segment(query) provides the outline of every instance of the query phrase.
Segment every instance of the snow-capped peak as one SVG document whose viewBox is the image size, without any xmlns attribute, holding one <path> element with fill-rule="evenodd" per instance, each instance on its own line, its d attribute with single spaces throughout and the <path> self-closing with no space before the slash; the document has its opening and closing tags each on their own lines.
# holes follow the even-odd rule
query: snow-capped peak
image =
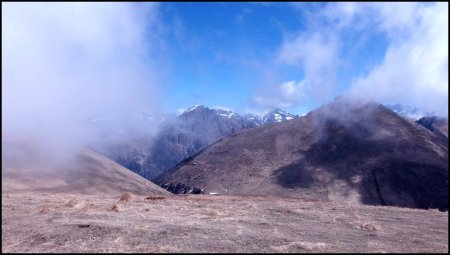
<svg viewBox="0 0 450 255">
<path fill-rule="evenodd" d="M 247 120 L 254 122 L 259 126 L 265 124 L 266 124 L 285 121 L 287 120 L 291 120 L 298 117 L 297 115 L 291 114 L 282 110 L 278 109 L 268 109 L 258 115 L 254 115 L 252 114 L 248 115 Z"/>
<path fill-rule="evenodd" d="M 296 118 L 297 116 L 284 111 L 279 109 L 275 109 L 271 110 L 265 110 L 263 114 L 259 116 L 259 119 L 266 123 L 279 122 L 281 122 L 285 120 L 290 120 Z"/>
<path fill-rule="evenodd" d="M 203 107 L 200 105 L 194 105 L 194 106 L 186 110 L 185 113 L 192 111 L 198 108 L 199 107 Z"/>
<path fill-rule="evenodd" d="M 213 113 L 214 113 L 220 116 L 228 118 L 232 118 L 239 117 L 239 115 L 233 112 L 230 108 L 222 107 L 218 108 L 220 107 L 209 108 L 202 105 L 194 105 L 194 106 L 184 111 L 180 116 L 187 113 L 192 112 L 198 109 L 204 109 L 208 111 L 206 112 Z"/>
</svg>

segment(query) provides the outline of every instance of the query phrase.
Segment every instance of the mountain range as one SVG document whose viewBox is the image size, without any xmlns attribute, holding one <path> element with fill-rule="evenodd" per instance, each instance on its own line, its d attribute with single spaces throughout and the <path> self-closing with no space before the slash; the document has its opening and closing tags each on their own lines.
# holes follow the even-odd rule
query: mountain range
<svg viewBox="0 0 450 255">
<path fill-rule="evenodd" d="M 148 123 L 148 120 L 153 120 L 158 123 L 162 123 L 156 136 L 148 136 L 142 135 L 123 141 L 106 144 L 95 149 L 98 151 L 127 168 L 150 180 L 170 169 L 185 159 L 199 152 L 199 151 L 225 137 L 235 133 L 241 130 L 298 118 L 299 116 L 278 109 L 268 110 L 259 115 L 253 114 L 247 114 L 242 116 L 232 111 L 223 109 L 215 109 L 200 105 L 195 105 L 182 113 L 175 118 L 168 118 L 164 116 L 157 117 L 146 114 L 139 114 L 135 116 L 142 117 L 142 122 Z M 107 118 L 97 118 L 96 121 L 107 120 Z"/>
<path fill-rule="evenodd" d="M 175 193 L 201 192 L 212 194 L 270 195 L 349 203 L 379 205 L 392 205 L 406 207 L 448 209 L 448 132 L 437 132 L 437 127 L 443 125 L 435 119 L 416 121 L 405 118 L 379 103 L 354 103 L 340 98 L 332 102 L 312 111 L 305 116 L 273 125 L 267 125 L 240 131 L 220 140 L 197 154 L 187 159 L 154 180 L 157 184 Z M 443 138 L 440 134 L 447 134 L 447 139 Z"/>
</svg>

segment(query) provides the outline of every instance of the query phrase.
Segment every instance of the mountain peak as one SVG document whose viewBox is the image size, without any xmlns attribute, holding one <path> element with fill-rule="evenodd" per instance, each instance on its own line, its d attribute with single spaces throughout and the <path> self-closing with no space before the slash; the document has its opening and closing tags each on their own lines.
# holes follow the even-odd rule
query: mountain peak
<svg viewBox="0 0 450 255">
<path fill-rule="evenodd" d="M 298 117 L 297 115 L 291 114 L 287 112 L 277 108 L 273 108 L 275 109 L 268 109 L 264 111 L 261 115 L 257 116 L 257 119 L 264 123 L 268 123 L 281 122 L 286 120 L 290 120 Z"/>
<path fill-rule="evenodd" d="M 195 105 L 185 111 L 184 113 L 185 113 L 197 110 L 201 110 L 206 108 L 208 108 L 202 105 Z"/>
</svg>

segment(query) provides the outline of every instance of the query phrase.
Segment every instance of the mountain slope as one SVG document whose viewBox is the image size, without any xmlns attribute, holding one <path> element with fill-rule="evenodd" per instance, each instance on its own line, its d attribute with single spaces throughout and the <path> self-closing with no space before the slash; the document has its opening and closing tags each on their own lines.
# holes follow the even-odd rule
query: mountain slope
<svg viewBox="0 0 450 255">
<path fill-rule="evenodd" d="M 18 162 L 13 159 L 9 160 L 8 157 L 2 164 L 2 192 L 35 192 L 97 194 L 120 194 L 124 192 L 132 192 L 136 194 L 148 195 L 157 194 L 169 194 L 167 191 L 107 158 L 91 150 L 85 150 L 69 163 L 52 164 L 40 162 L 29 163 L 22 160 Z"/>
<path fill-rule="evenodd" d="M 312 199 L 340 201 L 350 203 L 377 204 L 424 208 L 448 208 L 448 150 L 446 144 L 434 134 L 417 123 L 403 118 L 381 105 L 373 103 L 362 104 L 350 103 L 341 98 L 298 119 L 273 125 L 242 131 L 224 139 L 155 180 L 155 182 L 165 187 L 181 184 L 187 186 L 183 192 L 195 188 L 204 189 L 204 193 L 215 193 L 292 196 Z"/>
<path fill-rule="evenodd" d="M 234 133 L 240 130 L 252 127 L 254 125 L 233 112 L 217 109 L 212 109 L 199 105 L 187 110 L 174 121 L 162 127 L 153 144 L 150 151 L 150 155 L 146 160 L 142 168 L 145 169 L 144 177 L 151 179 L 171 168 L 186 158 L 191 156 L 207 146 L 222 138 Z"/>
</svg>

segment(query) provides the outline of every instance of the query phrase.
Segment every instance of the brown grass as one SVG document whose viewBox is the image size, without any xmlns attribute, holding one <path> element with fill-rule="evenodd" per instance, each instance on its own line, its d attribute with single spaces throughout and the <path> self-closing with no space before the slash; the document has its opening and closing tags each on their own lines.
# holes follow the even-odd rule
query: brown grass
<svg viewBox="0 0 450 255">
<path fill-rule="evenodd" d="M 133 195 L 131 193 L 127 192 L 123 194 L 122 194 L 119 199 L 119 201 L 126 202 L 130 201 L 132 199 Z"/>
<path fill-rule="evenodd" d="M 88 202 L 78 211 L 83 212 L 85 212 L 92 208 L 93 208 L 94 204 L 90 202 Z"/>
<path fill-rule="evenodd" d="M 50 206 L 48 205 L 44 205 L 40 207 L 39 212 L 40 213 L 49 213 L 50 211 Z"/>
<path fill-rule="evenodd" d="M 75 198 L 73 198 L 69 200 L 66 204 L 67 207 L 74 207 L 78 204 L 78 200 Z"/>
<path fill-rule="evenodd" d="M 342 204 L 305 202 L 292 198 L 237 196 L 163 196 L 166 200 L 149 201 L 145 200 L 146 196 L 135 195 L 135 199 L 127 203 L 118 202 L 119 195 L 103 196 L 63 194 L 46 195 L 34 194 L 13 194 L 8 197 L 2 195 L 2 252 L 7 253 L 71 252 L 96 253 L 170 252 L 207 253 L 223 252 L 232 253 L 296 253 L 309 252 L 334 253 L 338 252 L 351 253 L 448 253 L 448 213 L 430 210 L 421 210 L 392 207 L 362 206 L 346 206 Z M 85 213 L 74 212 L 88 204 L 95 204 L 94 208 Z M 65 204 L 74 197 L 79 203 L 72 208 Z M 197 204 L 191 204 L 186 201 L 197 201 Z M 158 251 L 153 247 L 165 247 Z M 45 213 L 37 213 L 41 208 Z"/>
<path fill-rule="evenodd" d="M 119 212 L 121 211 L 121 208 L 119 204 L 114 204 L 110 209 L 110 211 Z"/>
<path fill-rule="evenodd" d="M 364 230 L 376 231 L 377 230 L 375 226 L 373 224 L 369 223 L 365 223 L 361 225 L 360 228 Z"/>
</svg>

